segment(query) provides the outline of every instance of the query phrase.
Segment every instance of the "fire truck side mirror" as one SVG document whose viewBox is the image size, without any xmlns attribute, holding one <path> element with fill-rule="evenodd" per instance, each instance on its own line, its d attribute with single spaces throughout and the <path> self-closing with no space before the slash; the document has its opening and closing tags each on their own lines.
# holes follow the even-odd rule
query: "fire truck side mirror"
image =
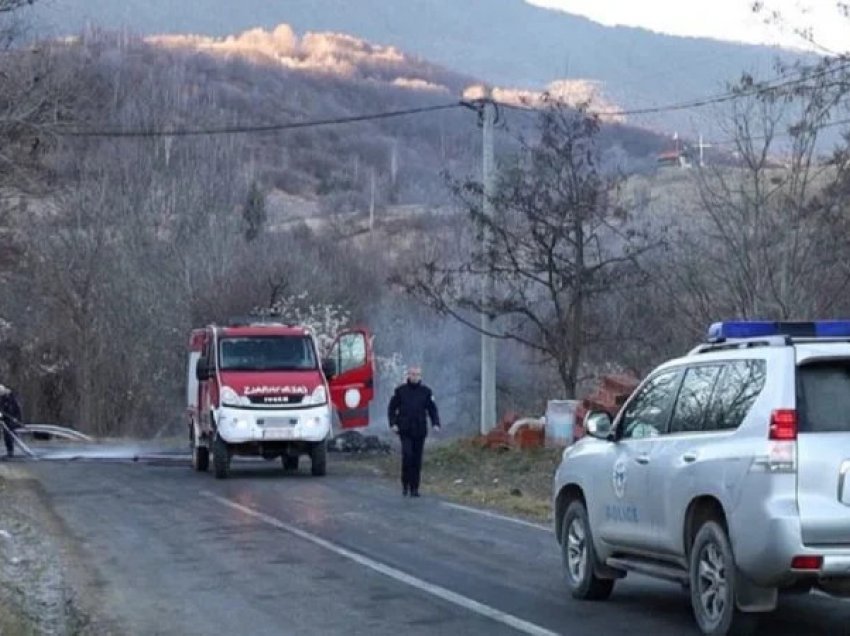
<svg viewBox="0 0 850 636">
<path fill-rule="evenodd" d="M 208 358 L 204 357 L 200 357 L 196 364 L 196 377 L 198 381 L 206 381 L 212 377 L 211 369 L 209 367 L 209 362 Z"/>
<path fill-rule="evenodd" d="M 327 358 L 322 361 L 322 369 L 323 373 L 327 379 L 331 379 L 337 375 L 337 368 L 335 360 Z"/>
</svg>

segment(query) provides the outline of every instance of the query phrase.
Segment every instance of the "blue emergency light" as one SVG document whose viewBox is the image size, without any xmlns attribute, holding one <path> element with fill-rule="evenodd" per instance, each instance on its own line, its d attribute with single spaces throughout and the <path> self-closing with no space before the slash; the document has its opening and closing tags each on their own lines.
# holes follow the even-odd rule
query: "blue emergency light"
<svg viewBox="0 0 850 636">
<path fill-rule="evenodd" d="M 803 338 L 850 338 L 850 320 L 824 320 L 820 321 L 794 322 L 772 321 L 727 321 L 714 323 L 708 328 L 708 342 L 717 342 L 732 339 L 755 338 L 773 336 L 783 336 Z"/>
</svg>

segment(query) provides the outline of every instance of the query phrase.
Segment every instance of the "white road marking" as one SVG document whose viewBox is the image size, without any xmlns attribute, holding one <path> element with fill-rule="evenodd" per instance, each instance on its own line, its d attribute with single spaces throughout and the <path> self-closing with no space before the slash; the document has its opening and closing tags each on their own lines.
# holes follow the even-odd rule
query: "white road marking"
<svg viewBox="0 0 850 636">
<path fill-rule="evenodd" d="M 512 517 L 488 511 L 453 503 L 446 502 L 442 502 L 443 506 L 464 511 L 521 525 L 550 533 L 554 532 L 551 527 L 541 524 L 535 523 Z"/>
<path fill-rule="evenodd" d="M 202 491 L 201 494 L 225 506 L 243 513 L 276 528 L 282 530 L 377 572 L 448 602 L 492 620 L 508 626 L 522 633 L 534 636 L 558 636 L 558 632 L 552 631 L 437 585 L 425 581 L 402 571 L 350 550 L 276 518 L 220 496 L 208 491 Z"/>
<path fill-rule="evenodd" d="M 845 603 L 850 602 L 850 598 L 846 597 L 842 597 L 834 596 L 828 593 L 818 589 L 813 589 L 811 594 L 828 599 Z"/>
</svg>

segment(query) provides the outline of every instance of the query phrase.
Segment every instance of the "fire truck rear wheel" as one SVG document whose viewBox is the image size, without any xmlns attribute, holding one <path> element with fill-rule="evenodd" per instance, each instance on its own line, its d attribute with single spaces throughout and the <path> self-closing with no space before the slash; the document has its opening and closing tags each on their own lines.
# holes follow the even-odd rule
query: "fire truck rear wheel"
<svg viewBox="0 0 850 636">
<path fill-rule="evenodd" d="M 223 479 L 229 477 L 231 459 L 229 450 L 227 444 L 219 437 L 217 437 L 213 443 L 213 461 L 215 477 L 218 479 Z"/>
<path fill-rule="evenodd" d="M 325 441 L 313 443 L 310 449 L 311 467 L 311 474 L 314 476 L 325 476 L 327 471 L 326 467 L 327 461 L 327 445 Z"/>
</svg>

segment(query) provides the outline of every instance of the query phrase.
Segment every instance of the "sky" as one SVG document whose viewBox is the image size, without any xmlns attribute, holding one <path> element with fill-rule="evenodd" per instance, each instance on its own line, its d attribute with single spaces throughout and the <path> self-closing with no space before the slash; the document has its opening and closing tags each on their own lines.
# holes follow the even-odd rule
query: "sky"
<svg viewBox="0 0 850 636">
<path fill-rule="evenodd" d="M 606 25 L 636 26 L 674 35 L 709 37 L 758 44 L 775 44 L 796 48 L 815 50 L 819 53 L 850 51 L 850 18 L 845 18 L 836 7 L 838 0 L 762 0 L 767 11 L 757 15 L 752 10 L 753 0 L 528 0 L 531 4 L 560 9 L 584 16 Z M 793 26 L 812 29 L 818 46 L 812 45 L 793 33 Z M 764 25 L 768 14 L 773 10 L 782 12 L 783 18 L 790 26 Z"/>
</svg>

